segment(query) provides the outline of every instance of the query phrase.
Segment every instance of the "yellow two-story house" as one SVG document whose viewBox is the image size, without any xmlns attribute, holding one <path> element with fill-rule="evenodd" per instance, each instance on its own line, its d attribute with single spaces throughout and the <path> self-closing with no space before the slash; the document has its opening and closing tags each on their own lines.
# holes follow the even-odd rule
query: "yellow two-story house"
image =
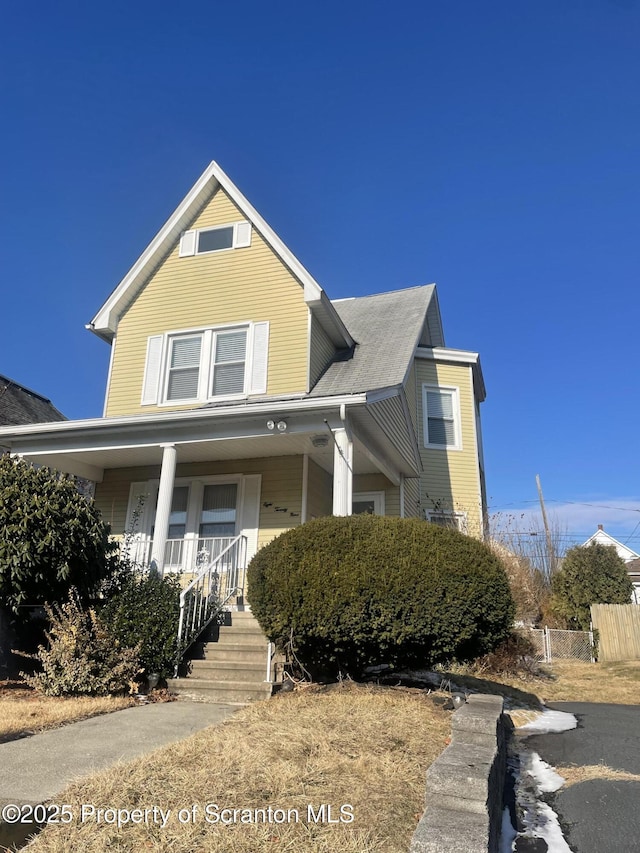
<svg viewBox="0 0 640 853">
<path fill-rule="evenodd" d="M 434 284 L 333 302 L 217 164 L 212 162 L 87 326 L 112 349 L 102 418 L 0 428 L 0 444 L 12 453 L 95 482 L 95 499 L 115 535 L 129 534 L 136 559 L 161 571 L 181 569 L 192 577 L 225 553 L 227 568 L 233 555 L 233 591 L 242 597 L 246 563 L 260 547 L 282 531 L 319 516 L 370 512 L 454 525 L 474 536 L 483 536 L 486 512 L 480 417 L 485 392 L 478 354 L 446 347 Z"/>
</svg>

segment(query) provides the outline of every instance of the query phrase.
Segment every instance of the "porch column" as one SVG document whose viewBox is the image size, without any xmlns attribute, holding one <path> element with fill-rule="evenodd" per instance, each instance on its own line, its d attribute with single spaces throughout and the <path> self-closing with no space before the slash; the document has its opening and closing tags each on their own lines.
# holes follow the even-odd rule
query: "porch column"
<svg viewBox="0 0 640 853">
<path fill-rule="evenodd" d="M 353 474 L 353 444 L 345 428 L 334 430 L 333 500 L 333 516 L 346 516 L 352 514 Z"/>
<path fill-rule="evenodd" d="M 156 571 L 161 577 L 163 573 L 166 545 L 168 534 L 175 475 L 177 451 L 174 444 L 164 444 L 161 472 L 159 486 L 151 561 L 151 568 Z"/>
</svg>

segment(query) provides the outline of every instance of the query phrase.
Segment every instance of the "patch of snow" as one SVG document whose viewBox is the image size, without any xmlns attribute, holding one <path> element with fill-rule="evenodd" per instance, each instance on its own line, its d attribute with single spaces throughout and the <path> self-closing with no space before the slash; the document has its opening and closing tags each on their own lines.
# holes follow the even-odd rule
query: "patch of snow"
<svg viewBox="0 0 640 853">
<path fill-rule="evenodd" d="M 549 805 L 543 802 L 538 802 L 538 808 L 537 823 L 535 835 L 545 840 L 548 846 L 548 853 L 572 853 L 571 849 L 567 843 L 562 833 L 558 820 L 557 815 Z"/>
<path fill-rule="evenodd" d="M 535 752 L 532 752 L 526 766 L 526 770 L 532 778 L 538 791 L 542 793 L 552 793 L 559 789 L 565 782 L 564 778 L 560 775 L 546 762 Z"/>
<path fill-rule="evenodd" d="M 502 818 L 500 844 L 500 853 L 513 853 L 514 849 L 514 843 L 517 836 L 517 833 L 512 824 L 509 808 L 505 807 L 503 811 Z"/>
<path fill-rule="evenodd" d="M 577 719 L 573 714 L 544 708 L 540 716 L 535 720 L 522 726 L 518 727 L 518 734 L 523 734 L 527 735 L 537 734 L 556 733 L 570 730 L 577 727 Z"/>
</svg>

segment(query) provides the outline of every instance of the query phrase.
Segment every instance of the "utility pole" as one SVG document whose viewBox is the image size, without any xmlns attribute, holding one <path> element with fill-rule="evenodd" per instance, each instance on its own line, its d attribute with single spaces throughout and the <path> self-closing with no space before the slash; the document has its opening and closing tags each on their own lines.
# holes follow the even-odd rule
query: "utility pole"
<svg viewBox="0 0 640 853">
<path fill-rule="evenodd" d="M 541 484 L 540 476 L 536 474 L 536 481 L 545 532 L 547 548 L 548 570 L 549 579 L 552 576 L 556 568 L 556 560 L 547 517 L 545 507 Z"/>
</svg>

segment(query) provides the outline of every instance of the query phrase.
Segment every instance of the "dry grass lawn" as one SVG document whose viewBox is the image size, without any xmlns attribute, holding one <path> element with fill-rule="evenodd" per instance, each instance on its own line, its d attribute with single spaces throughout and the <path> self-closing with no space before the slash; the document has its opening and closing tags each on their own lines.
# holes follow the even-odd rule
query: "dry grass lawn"
<svg viewBox="0 0 640 853">
<path fill-rule="evenodd" d="M 57 800 L 73 806 L 73 823 L 48 827 L 31 844 L 32 853 L 69 853 L 73 851 L 173 851 L 177 853 L 253 853 L 270 849 L 295 853 L 405 853 L 423 807 L 425 770 L 440 753 L 450 732 L 450 714 L 435 706 L 423 690 L 343 684 L 324 687 L 313 685 L 244 708 L 223 724 L 133 762 L 110 769 L 68 789 Z M 636 704 L 640 696 L 640 662 L 593 664 L 565 661 L 546 668 L 544 677 L 508 678 L 462 669 L 442 675 L 455 688 L 459 687 L 507 695 L 511 708 L 521 708 L 524 720 L 545 701 L 594 701 Z M 79 821 L 81 803 L 104 809 L 150 809 L 154 806 L 170 812 L 165 827 L 158 822 L 130 823 L 120 829 L 104 819 Z M 596 777 L 640 781 L 638 777 L 602 766 L 582 768 L 558 767 L 568 786 Z M 314 822 L 307 807 L 317 810 L 322 804 L 331 805 L 331 818 L 340 819 L 340 806 L 352 806 L 342 817 L 354 816 L 351 823 Z M 239 809 L 234 823 L 210 822 L 221 809 Z M 289 814 L 285 823 L 276 822 L 281 814 L 267 811 L 270 807 Z M 218 806 L 206 819 L 207 804 Z"/>
<path fill-rule="evenodd" d="M 565 660 L 542 666 L 542 677 L 517 677 L 492 674 L 471 669 L 460 668 L 450 674 L 453 683 L 484 692 L 498 693 L 510 697 L 512 706 L 537 708 L 542 703 L 558 701 L 579 701 L 624 704 L 640 704 L 640 661 L 597 663 L 587 663 L 571 660 Z"/>
<path fill-rule="evenodd" d="M 640 775 L 625 771 L 612 768 L 606 765 L 588 765 L 584 766 L 568 765 L 561 765 L 553 769 L 565 780 L 563 787 L 568 787 L 572 785 L 597 779 L 605 779 L 611 781 L 631 781 L 640 782 Z"/>
<path fill-rule="evenodd" d="M 34 841 L 29 853 L 61 853 L 71 851 L 171 851 L 175 853 L 254 853 L 265 850 L 328 853 L 405 853 L 424 805 L 424 771 L 440 753 L 450 732 L 450 714 L 438 707 L 422 691 L 346 684 L 327 687 L 312 686 L 243 708 L 224 723 L 146 757 L 102 773 L 68 789 L 58 800 L 73 805 L 75 819 L 71 825 L 48 827 Z M 159 807 L 172 810 L 166 826 L 129 824 L 121 829 L 91 820 L 81 823 L 77 817 L 82 802 L 105 808 L 124 809 Z M 289 823 L 207 823 L 204 810 L 209 802 L 228 809 L 282 809 L 289 814 Z M 352 823 L 316 823 L 308 819 L 308 805 L 318 809 L 321 804 L 332 805 L 331 818 L 339 818 L 341 805 L 352 805 Z M 196 818 L 180 824 L 178 812 L 196 805 Z"/>
<path fill-rule="evenodd" d="M 85 697 L 59 698 L 45 696 L 29 688 L 25 688 L 22 682 L 0 682 L 0 743 L 72 722 L 124 708 L 135 704 L 135 700 L 130 697 Z"/>
</svg>

